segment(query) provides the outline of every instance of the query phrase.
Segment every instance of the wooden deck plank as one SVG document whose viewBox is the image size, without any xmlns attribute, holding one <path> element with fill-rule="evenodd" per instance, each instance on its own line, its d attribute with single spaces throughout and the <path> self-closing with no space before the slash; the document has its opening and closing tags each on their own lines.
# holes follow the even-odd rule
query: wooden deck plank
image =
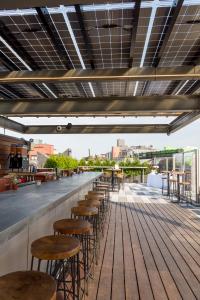
<svg viewBox="0 0 200 300">
<path fill-rule="evenodd" d="M 113 264 L 112 285 L 112 299 L 115 300 L 125 300 L 125 296 L 126 296 L 125 292 L 124 279 L 124 256 L 123 249 L 122 230 L 122 226 L 121 215 L 120 204 L 118 203 L 114 205 L 116 205 L 116 219 L 115 234 L 114 247 Z"/>
<path fill-rule="evenodd" d="M 155 299 L 163 299 L 163 300 L 167 299 L 167 297 L 166 292 L 161 279 L 156 265 L 148 243 L 146 239 L 145 233 L 144 233 L 142 225 L 140 222 L 138 215 L 139 213 L 137 208 L 136 205 L 132 204 L 129 208 L 131 211 L 132 216 L 135 223 L 135 225 L 137 232 L 140 244 L 141 250 L 142 251 L 146 267 L 148 273 L 151 286 L 153 293 Z"/>
<path fill-rule="evenodd" d="M 131 238 L 130 234 L 131 229 L 128 222 L 127 218 L 126 209 L 124 203 L 121 204 L 122 226 L 123 238 L 124 258 L 124 269 L 125 275 L 124 273 L 125 279 L 125 288 L 126 300 L 139 300 L 140 296 L 139 295 L 137 279 L 137 274 L 136 276 L 134 257 L 133 251 L 131 243 Z"/>
<path fill-rule="evenodd" d="M 179 206 L 181 205 L 173 204 L 170 208 L 171 210 L 173 206 L 173 210 L 177 215 L 181 216 L 182 220 L 188 224 L 190 224 L 194 230 L 198 235 L 199 237 L 200 233 L 199 222 L 199 218 L 196 217 L 198 216 L 194 214 L 189 208 L 185 207 L 186 208 Z"/>
<path fill-rule="evenodd" d="M 177 205 L 172 205 L 171 207 L 170 205 L 168 209 L 170 214 L 179 220 L 183 225 L 183 227 L 195 241 L 198 245 L 199 247 L 200 245 L 200 233 L 198 229 L 198 228 L 196 223 L 194 227 L 193 225 L 193 222 L 191 222 L 190 223 L 189 218 L 185 217 L 179 209 L 177 211 L 176 206 Z"/>
<path fill-rule="evenodd" d="M 157 245 L 151 232 L 148 226 L 143 214 L 138 214 L 139 218 L 142 223 L 143 229 L 145 233 L 150 248 L 159 272 L 168 297 L 171 300 L 175 300 L 182 299 L 182 298 L 179 292 L 172 276 L 171 275 L 167 265 L 164 259 L 163 258 L 162 253 Z M 137 203 L 136 207 L 140 208 L 140 207 Z"/>
<path fill-rule="evenodd" d="M 187 250 L 186 251 L 185 245 L 181 244 L 180 240 L 177 237 L 174 233 L 175 229 L 173 230 L 170 229 L 170 223 L 168 222 L 164 222 L 162 218 L 163 215 L 162 214 L 161 215 L 158 207 L 155 209 L 154 205 L 148 205 L 150 210 L 159 218 L 159 221 L 158 221 L 163 231 L 168 237 L 173 245 L 174 249 L 176 248 L 176 249 L 179 253 L 187 265 L 188 267 L 192 272 L 194 274 L 198 281 L 200 281 L 200 269 L 198 264 L 193 258 Z M 200 289 L 199 292 L 200 294 Z"/>
<path fill-rule="evenodd" d="M 126 209 L 129 225 L 130 226 L 131 240 L 134 256 L 135 265 L 137 276 L 140 299 L 147 299 L 149 300 L 154 299 L 149 278 L 144 259 L 142 251 L 140 245 L 139 240 L 133 219 L 131 213 L 129 206 L 126 204 Z"/>
<path fill-rule="evenodd" d="M 142 206 L 144 212 L 146 213 L 143 213 L 144 217 L 151 232 L 154 237 L 154 239 L 162 254 L 163 258 L 165 261 L 168 267 L 178 289 L 182 297 L 188 299 L 195 299 L 195 297 L 187 282 L 184 277 L 182 273 L 178 267 L 174 258 L 169 251 L 169 250 L 156 228 L 154 224 L 154 222 L 150 216 L 151 215 L 148 211 L 144 210 L 144 206 Z"/>
<path fill-rule="evenodd" d="M 85 300 L 159 300 L 169 299 L 170 300 L 178 300 L 182 299 L 187 300 L 200 299 L 200 221 L 192 211 L 167 202 L 161 197 L 159 200 L 158 194 L 153 196 L 154 189 L 147 195 L 140 193 L 140 186 L 136 184 L 133 192 L 126 184 L 124 189 L 117 193 L 112 193 L 113 199 L 111 213 L 106 226 L 105 235 L 101 242 L 101 258 L 98 266 L 95 266 L 95 279 L 90 283 L 89 296 Z M 148 193 L 148 189 L 144 187 L 144 190 Z"/>
<path fill-rule="evenodd" d="M 105 250 L 104 259 L 102 263 L 101 273 L 99 282 L 99 286 L 96 299 L 102 299 L 100 300 L 107 299 L 111 299 L 112 279 L 113 259 L 114 244 L 115 232 L 116 212 L 116 205 L 112 204 L 111 216 L 109 229 L 107 241 L 105 246 Z"/>
<path fill-rule="evenodd" d="M 159 209 L 161 209 L 166 212 L 169 216 L 169 214 L 174 218 L 176 217 L 178 220 L 178 222 L 182 222 L 182 226 L 180 227 L 177 226 L 176 228 L 188 242 L 195 250 L 196 252 L 200 254 L 200 246 L 197 241 L 199 241 L 198 236 L 194 234 L 191 226 L 190 225 L 188 226 L 186 222 L 184 222 L 179 214 L 174 214 L 171 210 L 164 207 L 159 207 Z"/>
<path fill-rule="evenodd" d="M 163 244 L 161 245 L 164 246 L 162 250 L 165 257 L 165 259 L 170 259 L 169 264 L 170 262 L 170 267 L 174 267 L 176 264 L 176 267 L 172 273 L 174 275 L 172 276 L 177 275 L 176 280 L 175 278 L 176 283 L 177 283 L 181 284 L 181 288 L 180 291 L 183 296 L 187 295 L 189 300 L 190 298 L 188 297 L 196 298 L 196 296 L 200 295 L 199 293 L 199 289 L 200 287 L 198 282 L 196 278 L 189 268 L 188 266 L 180 254 L 174 246 L 171 241 L 166 234 L 162 229 L 158 221 L 149 209 L 148 205 L 144 205 L 142 209 L 143 213 L 145 213 L 145 212 L 149 215 L 152 222 L 156 231 L 154 231 L 155 236 L 159 235 L 159 244 Z M 189 286 L 189 289 L 184 288 Z"/>
<path fill-rule="evenodd" d="M 107 221 L 105 225 L 105 231 L 104 236 L 101 242 L 100 247 L 100 256 L 99 263 L 98 265 L 94 267 L 94 279 L 89 280 L 89 285 L 88 296 L 89 297 L 85 296 L 85 300 L 96 300 L 97 295 L 98 291 L 99 283 L 101 274 L 101 270 L 103 262 L 105 255 L 105 248 L 108 236 L 109 228 L 109 227 L 111 223 L 111 215 L 112 207 L 111 205 L 111 210 L 107 218 Z"/>
<path fill-rule="evenodd" d="M 200 266 L 200 248 L 190 236 L 184 228 L 185 228 L 184 223 L 183 225 L 181 224 L 177 226 L 174 223 L 174 221 L 172 222 L 165 223 L 165 226 L 169 228 L 172 234 L 175 235 L 180 242 L 183 247 L 184 247 L 194 260 L 195 260 L 196 264 Z M 166 209 L 162 206 L 153 206 L 155 207 L 151 207 L 163 216 L 165 216 L 169 217 L 170 215 L 167 209 Z M 193 247 L 193 243 L 195 246 L 197 247 Z M 175 220 L 176 222 L 178 221 L 176 220 Z"/>
</svg>

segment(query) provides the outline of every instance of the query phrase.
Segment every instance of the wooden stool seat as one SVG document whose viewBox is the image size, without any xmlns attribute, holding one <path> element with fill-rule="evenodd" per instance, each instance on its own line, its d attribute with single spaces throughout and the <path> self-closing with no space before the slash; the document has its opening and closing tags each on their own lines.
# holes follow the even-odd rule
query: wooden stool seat
<svg viewBox="0 0 200 300">
<path fill-rule="evenodd" d="M 111 187 L 109 185 L 103 184 L 98 184 L 95 186 L 99 188 L 100 187 L 109 189 Z"/>
<path fill-rule="evenodd" d="M 109 191 L 109 187 L 101 186 L 96 186 L 96 188 L 97 190 L 106 192 Z"/>
<path fill-rule="evenodd" d="M 14 272 L 0 277 L 0 300 L 56 300 L 56 283 L 51 276 L 45 273 L 34 271 L 20 271 Z"/>
<path fill-rule="evenodd" d="M 101 195 L 89 194 L 85 196 L 86 200 L 95 200 L 102 201 L 106 198 L 105 197 Z"/>
<path fill-rule="evenodd" d="M 72 213 L 76 216 L 84 216 L 86 217 L 98 215 L 98 209 L 94 207 L 79 206 L 77 207 L 73 207 L 71 210 Z"/>
<path fill-rule="evenodd" d="M 89 194 L 94 195 L 92 194 L 96 195 L 100 195 L 104 196 L 105 193 L 101 191 L 88 191 L 88 195 L 91 195 Z"/>
<path fill-rule="evenodd" d="M 80 250 L 80 244 L 79 240 L 73 237 L 59 236 L 55 236 L 51 235 L 49 236 L 45 236 L 41 238 L 34 241 L 31 245 L 31 250 L 32 256 L 42 260 L 63 260 L 71 257 L 77 254 Z"/>
<path fill-rule="evenodd" d="M 56 221 L 53 225 L 54 231 L 63 234 L 78 234 L 76 235 L 85 234 L 90 234 L 92 231 L 92 226 L 89 222 L 85 220 L 75 219 L 63 219 Z"/>
<path fill-rule="evenodd" d="M 93 207 L 99 208 L 101 205 L 100 201 L 96 200 L 89 199 L 87 200 L 82 200 L 78 201 L 78 205 L 80 206 Z"/>
</svg>

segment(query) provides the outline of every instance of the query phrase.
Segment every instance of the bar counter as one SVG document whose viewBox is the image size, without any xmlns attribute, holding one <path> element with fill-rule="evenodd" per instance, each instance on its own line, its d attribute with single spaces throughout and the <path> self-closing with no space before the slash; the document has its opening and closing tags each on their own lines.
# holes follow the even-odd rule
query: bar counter
<svg viewBox="0 0 200 300">
<path fill-rule="evenodd" d="M 0 275 L 19 270 L 29 269 L 30 265 L 30 245 L 32 241 L 44 235 L 53 234 L 52 226 L 54 221 L 63 218 L 70 217 L 70 213 L 71 207 L 76 205 L 77 201 L 83 199 L 83 197 L 92 186 L 92 182 L 102 174 L 99 172 L 89 172 L 60 179 L 60 180 L 43 183 L 39 186 L 35 185 L 31 185 L 19 188 L 17 191 L 9 191 L 0 193 Z"/>
</svg>

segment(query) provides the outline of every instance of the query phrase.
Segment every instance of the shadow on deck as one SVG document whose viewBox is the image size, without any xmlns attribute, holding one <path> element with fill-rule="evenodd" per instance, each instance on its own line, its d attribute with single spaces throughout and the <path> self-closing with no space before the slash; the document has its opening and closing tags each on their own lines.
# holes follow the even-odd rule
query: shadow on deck
<svg viewBox="0 0 200 300">
<path fill-rule="evenodd" d="M 118 193 L 112 193 L 112 205 L 105 231 L 105 235 L 101 243 L 101 258 L 98 266 L 95 267 L 95 279 L 90 284 L 88 300 L 92 300 L 96 299 L 101 300 L 116 300 L 143 299 L 147 300 L 156 299 L 162 300 L 169 299 L 173 300 L 178 299 L 200 299 L 200 221 L 190 209 L 180 207 L 176 204 L 172 204 L 163 199 L 159 191 L 153 191 L 141 185 L 126 184 L 123 190 Z"/>
</svg>

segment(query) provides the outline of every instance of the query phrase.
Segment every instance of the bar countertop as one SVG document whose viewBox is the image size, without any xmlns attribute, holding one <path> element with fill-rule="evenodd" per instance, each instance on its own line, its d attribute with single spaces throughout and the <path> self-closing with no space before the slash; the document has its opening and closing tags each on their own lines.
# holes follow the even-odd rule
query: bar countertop
<svg viewBox="0 0 200 300">
<path fill-rule="evenodd" d="M 18 232 L 22 230 L 24 226 L 25 226 L 33 220 L 36 219 L 44 214 L 49 210 L 54 207 L 55 207 L 69 197 L 86 185 L 92 182 L 100 176 L 101 172 L 92 172 L 76 175 L 69 177 L 63 178 L 57 181 L 52 181 L 43 183 L 39 186 L 35 185 L 30 185 L 19 188 L 17 191 L 9 191 L 0 193 L 0 243 L 10 238 Z"/>
</svg>

